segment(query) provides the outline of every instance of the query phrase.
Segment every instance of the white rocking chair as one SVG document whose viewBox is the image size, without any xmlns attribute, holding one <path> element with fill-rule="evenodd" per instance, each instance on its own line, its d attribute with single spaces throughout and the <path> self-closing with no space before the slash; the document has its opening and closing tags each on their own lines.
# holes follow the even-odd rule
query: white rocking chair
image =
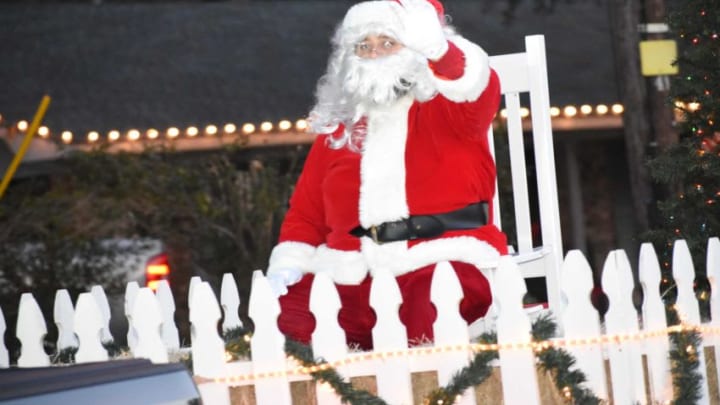
<svg viewBox="0 0 720 405">
<path fill-rule="evenodd" d="M 545 277 L 549 308 L 557 314 L 562 308 L 559 284 L 560 267 L 563 259 L 563 253 L 554 157 L 544 36 L 532 35 L 525 38 L 526 52 L 490 56 L 490 65 L 498 73 L 505 104 L 511 171 L 517 245 L 512 247 L 513 255 L 525 278 Z M 534 151 L 537 194 L 542 243 L 539 247 L 533 244 L 524 142 L 523 122 L 520 93 L 528 93 L 530 102 L 531 133 Z M 494 220 L 495 225 L 507 232 L 501 223 L 499 196 L 496 191 L 494 202 L 495 211 Z M 492 128 L 489 132 L 490 147 L 494 152 L 494 138 Z"/>
</svg>

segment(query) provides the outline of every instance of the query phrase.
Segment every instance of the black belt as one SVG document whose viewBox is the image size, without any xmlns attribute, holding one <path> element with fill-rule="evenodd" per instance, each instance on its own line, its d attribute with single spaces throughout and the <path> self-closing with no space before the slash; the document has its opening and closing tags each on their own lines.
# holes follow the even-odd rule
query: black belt
<svg viewBox="0 0 720 405">
<path fill-rule="evenodd" d="M 486 225 L 488 216 L 488 202 L 478 202 L 457 210 L 445 213 L 428 215 L 412 215 L 408 218 L 396 221 L 386 222 L 366 228 L 358 226 L 351 230 L 350 234 L 356 237 L 368 236 L 378 243 L 437 237 L 449 230 L 457 230 L 474 229 Z"/>
</svg>

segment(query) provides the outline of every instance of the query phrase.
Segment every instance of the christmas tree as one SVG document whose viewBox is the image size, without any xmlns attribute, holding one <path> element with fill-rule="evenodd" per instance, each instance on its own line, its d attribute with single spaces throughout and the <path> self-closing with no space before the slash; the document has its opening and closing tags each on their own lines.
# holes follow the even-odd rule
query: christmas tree
<svg viewBox="0 0 720 405">
<path fill-rule="evenodd" d="M 676 3 L 668 18 L 671 30 L 678 43 L 678 55 L 677 62 L 680 73 L 672 78 L 670 95 L 677 112 L 680 141 L 677 145 L 661 153 L 650 162 L 651 175 L 663 186 L 667 194 L 658 204 L 659 222 L 649 235 L 656 245 L 663 269 L 669 273 L 671 263 L 672 241 L 685 238 L 691 250 L 697 271 L 704 273 L 705 265 L 705 254 L 708 238 L 720 235 L 720 38 L 720 0 L 691 0 Z"/>
</svg>

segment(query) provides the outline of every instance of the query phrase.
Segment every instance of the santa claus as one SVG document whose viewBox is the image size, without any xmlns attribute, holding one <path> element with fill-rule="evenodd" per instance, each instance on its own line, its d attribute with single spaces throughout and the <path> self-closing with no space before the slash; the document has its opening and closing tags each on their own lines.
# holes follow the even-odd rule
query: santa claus
<svg viewBox="0 0 720 405">
<path fill-rule="evenodd" d="M 396 277 L 403 299 L 400 315 L 411 341 L 431 340 L 435 311 L 430 301 L 430 284 L 436 262 L 450 261 L 461 282 L 465 297 L 459 311 L 469 323 L 484 315 L 492 300 L 489 285 L 482 271 L 506 252 L 506 236 L 492 224 L 495 169 L 486 134 L 500 102 L 499 80 L 488 64 L 488 56 L 480 47 L 457 34 L 446 23 L 442 5 L 434 0 L 377 0 L 352 5 L 333 37 L 333 49 L 326 74 L 318 81 L 317 102 L 310 115 L 311 128 L 318 135 L 310 151 L 290 203 L 277 246 L 272 251 L 267 276 L 281 303 L 280 330 L 291 338 L 308 343 L 316 323 L 309 309 L 309 295 L 314 273 L 325 273 L 335 281 L 342 305 L 338 318 L 349 343 L 365 348 L 372 347 L 371 331 L 376 318 L 369 304 L 370 279 L 378 269 L 390 270 Z"/>
</svg>

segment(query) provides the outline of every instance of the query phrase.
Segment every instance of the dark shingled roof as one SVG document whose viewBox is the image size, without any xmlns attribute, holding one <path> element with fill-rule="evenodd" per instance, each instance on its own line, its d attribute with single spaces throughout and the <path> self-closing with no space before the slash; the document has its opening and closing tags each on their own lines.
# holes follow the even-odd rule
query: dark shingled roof
<svg viewBox="0 0 720 405">
<path fill-rule="evenodd" d="M 0 84 L 0 114 L 9 121 L 31 118 L 43 93 L 54 97 L 44 123 L 54 130 L 69 129 L 75 131 L 121 129 L 235 123 L 302 118 L 312 105 L 315 83 L 325 68 L 332 31 L 353 1 L 243 1 L 245 2 L 88 4 L 0 4 Z M 548 53 L 551 96 L 553 105 L 617 102 L 606 8 L 591 1 L 562 4 L 552 15 L 536 14 L 531 9 L 533 1 L 524 1 L 511 25 L 504 25 L 502 15 L 506 2 L 446 0 L 446 11 L 460 32 L 493 54 L 516 52 L 523 50 L 525 34 L 545 34 Z"/>
</svg>

